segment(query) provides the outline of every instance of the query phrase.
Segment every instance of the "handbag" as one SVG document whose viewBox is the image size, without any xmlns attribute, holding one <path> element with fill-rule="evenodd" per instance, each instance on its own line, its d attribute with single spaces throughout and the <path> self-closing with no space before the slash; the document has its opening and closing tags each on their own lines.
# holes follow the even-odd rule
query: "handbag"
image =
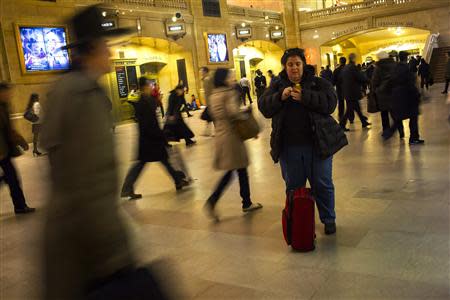
<svg viewBox="0 0 450 300">
<path fill-rule="evenodd" d="M 243 141 L 253 138 L 257 137 L 260 131 L 260 127 L 258 123 L 254 117 L 251 111 L 247 111 L 249 112 L 245 112 L 246 116 L 246 118 L 241 120 L 234 120 L 233 125 L 235 130 L 239 136 Z"/>
<path fill-rule="evenodd" d="M 31 109 L 27 109 L 29 110 L 25 111 L 24 115 L 23 115 L 25 119 L 32 123 L 38 122 L 39 118 Z"/>
<path fill-rule="evenodd" d="M 368 95 L 367 109 L 368 113 L 375 113 L 379 112 L 379 110 L 377 106 L 377 102 L 376 95 L 375 93 L 371 91 Z"/>
</svg>

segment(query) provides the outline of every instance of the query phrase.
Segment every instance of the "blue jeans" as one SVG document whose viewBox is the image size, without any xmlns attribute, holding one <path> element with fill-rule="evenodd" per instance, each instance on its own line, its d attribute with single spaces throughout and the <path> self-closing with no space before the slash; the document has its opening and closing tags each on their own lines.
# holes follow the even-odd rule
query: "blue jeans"
<svg viewBox="0 0 450 300">
<path fill-rule="evenodd" d="M 318 209 L 321 223 L 334 223 L 336 218 L 335 209 L 335 200 L 334 187 L 332 179 L 332 156 L 324 160 L 320 158 L 318 154 L 313 154 L 313 146 L 293 146 L 285 147 L 280 158 L 280 162 L 283 178 L 286 184 L 287 191 L 293 190 L 306 186 L 306 180 L 308 179 L 312 188 Z M 314 162 L 312 163 L 313 158 Z"/>
</svg>

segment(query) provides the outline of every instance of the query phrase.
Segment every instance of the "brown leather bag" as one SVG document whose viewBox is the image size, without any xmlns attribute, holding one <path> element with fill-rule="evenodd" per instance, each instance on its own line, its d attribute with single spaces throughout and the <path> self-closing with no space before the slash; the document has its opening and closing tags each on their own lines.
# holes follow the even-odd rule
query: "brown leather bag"
<svg viewBox="0 0 450 300">
<path fill-rule="evenodd" d="M 240 120 L 235 120 L 233 125 L 236 131 L 240 138 L 244 141 L 253 138 L 257 137 L 260 131 L 260 127 L 258 123 L 253 115 L 251 111 L 245 112 L 246 116 L 247 114 L 247 118 Z"/>
</svg>

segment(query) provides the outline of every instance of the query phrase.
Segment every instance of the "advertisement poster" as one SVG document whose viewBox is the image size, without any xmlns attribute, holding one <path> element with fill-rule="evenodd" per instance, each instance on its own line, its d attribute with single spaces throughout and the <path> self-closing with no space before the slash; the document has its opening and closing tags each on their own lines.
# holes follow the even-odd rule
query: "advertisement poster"
<svg viewBox="0 0 450 300">
<path fill-rule="evenodd" d="M 126 98 L 128 95 L 128 90 L 127 79 L 126 70 L 124 66 L 120 66 L 115 68 L 117 80 L 119 97 L 122 98 Z"/>
<path fill-rule="evenodd" d="M 227 62 L 229 61 L 228 54 L 228 50 L 227 43 L 226 34 L 218 33 L 220 34 L 207 34 L 207 43 L 209 58 L 209 62 L 212 63 L 218 63 Z"/>
<path fill-rule="evenodd" d="M 42 71 L 51 71 L 66 70 L 70 68 L 70 64 L 69 55 L 67 50 L 61 50 L 60 48 L 66 45 L 66 35 L 64 27 L 25 27 L 19 26 L 19 32 L 24 63 L 25 71 L 29 72 Z"/>
</svg>

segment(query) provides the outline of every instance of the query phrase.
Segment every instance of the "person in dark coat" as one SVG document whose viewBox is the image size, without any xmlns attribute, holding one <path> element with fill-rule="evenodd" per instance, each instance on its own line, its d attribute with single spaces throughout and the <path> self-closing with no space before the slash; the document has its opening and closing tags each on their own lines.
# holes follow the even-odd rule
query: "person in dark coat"
<svg viewBox="0 0 450 300">
<path fill-rule="evenodd" d="M 390 108 L 392 101 L 392 88 L 390 84 L 391 76 L 396 65 L 395 61 L 384 51 L 382 51 L 377 55 L 379 60 L 376 65 L 372 78 L 371 84 L 374 97 L 369 97 L 369 101 L 374 101 L 374 104 L 380 112 L 381 116 L 383 132 L 384 133 L 391 128 L 389 114 Z M 404 132 L 399 132 L 401 137 L 404 136 Z"/>
<path fill-rule="evenodd" d="M 347 108 L 343 118 L 340 121 L 341 126 L 345 132 L 350 130 L 346 128 L 347 119 L 348 121 L 350 116 L 350 111 L 353 111 L 357 113 L 360 120 L 363 128 L 367 128 L 367 126 L 372 125 L 366 120 L 368 120 L 366 116 L 365 117 L 361 111 L 359 101 L 363 98 L 362 91 L 362 85 L 367 82 L 367 79 L 363 73 L 359 70 L 355 63 L 356 59 L 356 55 L 353 53 L 349 55 L 349 64 L 346 65 L 342 71 L 342 84 L 343 88 L 344 96 L 347 102 Z"/>
<path fill-rule="evenodd" d="M 411 72 L 407 62 L 408 53 L 400 50 L 399 57 L 400 62 L 396 64 L 391 77 L 390 83 L 392 87 L 392 98 L 391 113 L 394 120 L 394 125 L 383 136 L 387 141 L 395 132 L 399 128 L 403 131 L 403 126 L 402 121 L 405 119 L 409 119 L 410 134 L 409 143 L 411 145 L 420 144 L 424 144 L 424 140 L 421 140 L 419 136 L 418 121 L 420 98 L 420 94 L 416 86 L 415 74 Z"/>
<path fill-rule="evenodd" d="M 424 87 L 425 89 L 425 86 L 427 91 L 429 88 L 429 80 L 431 72 L 430 71 L 430 67 L 428 63 L 423 58 L 420 60 L 420 64 L 418 68 L 418 75 L 420 78 L 420 86 L 423 92 L 424 91 Z"/>
<path fill-rule="evenodd" d="M 260 70 L 258 69 L 256 72 L 257 75 L 254 80 L 257 96 L 258 99 L 264 92 L 267 86 L 267 83 L 266 78 Z"/>
<path fill-rule="evenodd" d="M 122 188 L 121 197 L 128 198 L 131 200 L 142 198 L 142 194 L 135 194 L 134 189 L 134 185 L 145 166 L 147 162 L 161 162 L 172 178 L 178 190 L 188 184 L 183 173 L 174 169 L 168 161 L 168 154 L 166 148 L 167 141 L 165 136 L 159 125 L 156 114 L 156 110 L 158 106 L 157 99 L 152 96 L 152 88 L 150 82 L 144 77 L 140 78 L 141 95 L 139 101 L 135 103 L 135 113 L 139 127 L 139 140 L 138 161 L 135 165 L 131 167 L 126 177 Z"/>
<path fill-rule="evenodd" d="M 320 77 L 329 81 L 330 82 L 334 81 L 333 80 L 333 74 L 331 70 L 329 65 L 327 65 L 326 68 L 321 70 Z"/>
<path fill-rule="evenodd" d="M 446 94 L 448 93 L 448 89 L 450 81 L 450 52 L 448 52 L 447 55 L 447 61 L 445 71 L 445 86 L 443 92 L 442 90 L 442 94 Z"/>
<path fill-rule="evenodd" d="M 417 74 L 419 62 L 414 56 L 411 56 L 410 60 L 409 61 L 408 65 L 410 72 L 411 72 L 415 75 Z"/>
<path fill-rule="evenodd" d="M 315 192 L 320 219 L 325 226 L 325 234 L 332 234 L 336 232 L 335 195 L 332 177 L 332 156 L 348 143 L 344 132 L 331 115 L 335 110 L 337 103 L 336 94 L 332 85 L 328 81 L 314 76 L 313 68 L 308 67 L 303 49 L 295 48 L 286 50 L 281 60 L 284 69 L 279 75 L 279 79 L 275 82 L 271 86 L 258 101 L 258 108 L 264 116 L 272 119 L 271 148 L 271 154 L 275 163 L 280 162 L 282 172 L 286 185 L 286 192 L 306 186 L 308 179 Z"/>
<path fill-rule="evenodd" d="M 180 139 L 184 139 L 187 147 L 194 145 L 196 142 L 192 140 L 195 135 L 189 128 L 184 121 L 181 114 L 181 109 L 185 102 L 184 95 L 184 86 L 178 85 L 175 89 L 170 92 L 168 108 L 166 114 L 167 118 L 164 130 L 168 136 L 169 139 L 172 140 L 179 141 Z"/>
<path fill-rule="evenodd" d="M 10 120 L 9 103 L 11 96 L 11 86 L 4 82 L 0 82 L 0 167 L 3 172 L 3 176 L 0 176 L 0 185 L 3 179 L 9 187 L 11 197 L 13 201 L 15 214 L 33 213 L 36 209 L 27 206 L 25 198 L 17 171 L 12 161 L 13 157 L 20 155 L 17 145 L 20 145 L 24 150 L 28 150 L 28 144 L 13 128 Z"/>
<path fill-rule="evenodd" d="M 345 57 L 342 57 L 339 59 L 340 65 L 334 70 L 333 75 L 333 84 L 336 88 L 337 95 L 338 99 L 338 114 L 339 120 L 343 118 L 345 110 L 345 108 L 343 88 L 342 71 L 345 66 L 347 61 Z M 354 115 L 353 111 L 351 111 L 351 115 L 349 117 L 350 122 L 353 123 L 354 119 Z"/>
</svg>

